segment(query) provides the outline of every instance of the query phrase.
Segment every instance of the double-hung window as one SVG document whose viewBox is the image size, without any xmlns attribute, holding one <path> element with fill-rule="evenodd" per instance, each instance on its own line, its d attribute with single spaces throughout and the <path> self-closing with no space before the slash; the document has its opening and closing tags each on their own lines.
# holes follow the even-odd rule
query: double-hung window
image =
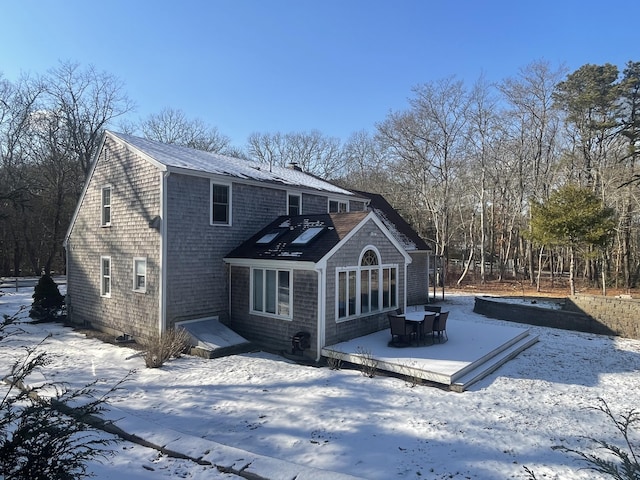
<svg viewBox="0 0 640 480">
<path fill-rule="evenodd" d="M 291 317 L 292 304 L 291 283 L 291 271 L 259 268 L 255 268 L 251 270 L 252 280 L 252 296 L 251 309 L 253 313 L 262 314 L 287 318 Z"/>
<path fill-rule="evenodd" d="M 231 225 L 231 186 L 227 184 L 214 183 L 212 180 L 211 185 L 211 225 Z"/>
<path fill-rule="evenodd" d="M 147 262 L 146 258 L 133 258 L 133 290 L 142 293 L 146 292 L 147 276 L 146 270 L 147 268 Z"/>
<path fill-rule="evenodd" d="M 100 260 L 100 276 L 101 280 L 100 291 L 101 296 L 106 297 L 111 297 L 111 257 L 107 256 L 102 256 Z"/>
<path fill-rule="evenodd" d="M 106 186 L 102 187 L 101 194 L 101 226 L 111 226 L 111 185 Z"/>
<path fill-rule="evenodd" d="M 302 201 L 301 199 L 301 195 L 293 194 L 288 194 L 288 215 L 293 216 L 302 215 L 301 205 Z"/>
</svg>

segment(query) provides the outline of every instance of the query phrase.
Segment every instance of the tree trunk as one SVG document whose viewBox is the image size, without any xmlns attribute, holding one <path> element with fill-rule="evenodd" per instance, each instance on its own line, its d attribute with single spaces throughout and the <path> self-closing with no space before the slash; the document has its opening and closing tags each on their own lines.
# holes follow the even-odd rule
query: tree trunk
<svg viewBox="0 0 640 480">
<path fill-rule="evenodd" d="M 469 257 L 464 269 L 460 277 L 457 282 L 458 287 L 468 272 L 471 264 L 472 265 L 474 254 L 475 248 L 475 244 L 473 232 L 474 226 L 474 217 L 472 214 L 472 218 L 470 224 L 470 245 L 471 245 Z"/>
<path fill-rule="evenodd" d="M 604 266 L 605 268 L 605 262 L 604 253 L 603 256 L 603 265 L 601 271 L 602 291 L 602 295 L 606 297 L 607 292 L 606 287 L 606 272 Z"/>
<path fill-rule="evenodd" d="M 536 291 L 540 293 L 540 283 L 541 275 L 543 267 L 543 263 L 542 258 L 543 258 L 544 246 L 541 246 L 539 251 L 538 260 L 538 271 L 536 277 Z"/>
<path fill-rule="evenodd" d="M 576 293 L 575 286 L 575 259 L 574 250 L 573 246 L 570 246 L 569 249 L 570 262 L 569 263 L 569 278 L 570 293 L 573 297 Z"/>
</svg>

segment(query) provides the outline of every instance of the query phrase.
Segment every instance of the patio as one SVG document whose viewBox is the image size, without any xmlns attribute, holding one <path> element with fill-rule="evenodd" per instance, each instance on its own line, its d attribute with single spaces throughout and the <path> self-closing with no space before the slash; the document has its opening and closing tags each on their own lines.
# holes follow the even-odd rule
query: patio
<svg viewBox="0 0 640 480">
<path fill-rule="evenodd" d="M 323 356 L 361 365 L 372 361 L 377 362 L 377 369 L 424 380 L 447 386 L 453 391 L 462 392 L 472 384 L 494 371 L 519 353 L 538 341 L 538 337 L 531 335 L 528 328 L 494 325 L 461 321 L 449 317 L 447 327 L 448 341 L 419 347 L 415 345 L 399 348 L 388 345 L 391 338 L 390 330 L 386 329 L 369 335 L 333 345 L 324 347 L 321 352 Z"/>
</svg>

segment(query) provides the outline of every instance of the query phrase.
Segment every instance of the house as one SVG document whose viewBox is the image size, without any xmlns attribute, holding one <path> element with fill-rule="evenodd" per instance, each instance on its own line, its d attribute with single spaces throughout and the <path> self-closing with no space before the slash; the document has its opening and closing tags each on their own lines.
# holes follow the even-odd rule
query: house
<svg viewBox="0 0 640 480">
<path fill-rule="evenodd" d="M 295 166 L 288 168 L 266 165 L 112 132 L 104 133 L 65 239 L 67 258 L 67 305 L 69 320 L 122 336 L 146 338 L 186 321 L 214 318 L 258 344 L 274 349 L 288 349 L 295 334 L 303 331 L 309 340 L 307 355 L 317 359 L 323 346 L 388 327 L 385 312 L 427 300 L 428 247 L 419 241 L 389 212 L 369 208 L 373 197 L 377 206 L 381 198 L 360 192 L 352 192 L 305 173 Z"/>
</svg>

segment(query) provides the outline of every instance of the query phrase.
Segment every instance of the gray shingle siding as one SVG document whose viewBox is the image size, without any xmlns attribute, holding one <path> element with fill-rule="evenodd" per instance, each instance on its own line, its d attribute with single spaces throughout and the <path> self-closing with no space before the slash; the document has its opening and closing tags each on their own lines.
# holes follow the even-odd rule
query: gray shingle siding
<svg viewBox="0 0 640 480">
<path fill-rule="evenodd" d="M 167 196 L 168 209 L 167 214 L 167 321 L 171 324 L 176 321 L 222 314 L 228 307 L 228 271 L 223 261 L 224 256 L 235 247 L 269 223 L 276 217 L 285 213 L 287 202 L 286 191 L 236 183 L 231 184 L 231 225 L 210 225 L 210 178 L 172 174 L 168 177 Z M 229 184 L 225 179 L 215 179 L 214 183 Z"/>
<path fill-rule="evenodd" d="M 364 201 L 354 200 L 350 200 L 349 205 L 349 211 L 352 212 L 361 211 L 365 211 L 366 209 L 366 205 Z"/>
<path fill-rule="evenodd" d="M 423 252 L 417 253 L 409 252 L 413 262 L 407 266 L 407 275 L 408 279 L 407 284 L 407 305 L 419 305 L 428 303 L 428 260 L 429 256 L 428 252 Z"/>
<path fill-rule="evenodd" d="M 257 178 L 227 175 L 213 170 L 193 171 L 193 176 L 179 166 L 151 161 L 115 136 L 108 134 L 76 214 L 72 228 L 67 239 L 69 316 L 73 322 L 90 324 L 117 335 L 126 333 L 142 339 L 160 331 L 161 271 L 165 274 L 166 327 L 171 327 L 175 322 L 216 315 L 240 334 L 268 349 L 290 350 L 292 336 L 301 330 L 311 334 L 311 347 L 306 356 L 317 357 L 318 323 L 318 272 L 314 270 L 292 270 L 292 319 L 282 319 L 252 314 L 249 310 L 250 271 L 249 267 L 231 266 L 224 263 L 224 256 L 280 216 L 287 214 L 288 184 L 260 183 Z M 373 220 L 369 220 L 328 260 L 325 281 L 326 345 L 387 328 L 386 312 L 382 312 L 336 321 L 336 267 L 358 267 L 360 254 L 367 245 L 376 245 L 383 265 L 397 265 L 397 289 L 399 306 L 403 305 L 405 280 L 404 257 Z M 327 214 L 329 197 L 350 201 L 350 211 L 365 210 L 366 202 L 309 188 L 300 180 L 292 189 L 302 193 L 302 211 L 304 215 Z M 211 225 L 211 178 L 217 183 L 229 185 L 231 193 L 231 225 Z M 136 256 L 147 259 L 146 292 L 135 292 L 133 287 L 133 260 Z M 101 296 L 101 256 L 111 257 L 111 294 L 109 298 Z M 101 192 L 105 185 L 111 186 L 111 226 L 101 227 Z M 409 303 L 423 303 L 422 295 L 427 294 L 418 281 L 408 285 Z M 418 256 L 408 270 L 418 278 L 427 267 Z M 233 274 L 233 290 L 230 298 L 229 273 Z"/>
<path fill-rule="evenodd" d="M 150 228 L 150 222 L 160 214 L 160 192 L 161 172 L 151 164 L 140 160 L 135 154 L 107 139 L 84 196 L 67 243 L 68 270 L 67 281 L 67 291 L 69 306 L 69 318 L 75 323 L 92 325 L 117 334 L 125 333 L 137 336 L 145 336 L 158 330 L 159 292 L 159 255 L 160 235 L 157 229 Z M 146 293 L 139 293 L 133 291 L 133 257 L 147 257 Z M 100 256 L 111 256 L 111 298 L 100 296 L 101 280 Z M 111 227 L 101 227 L 101 192 L 104 185 L 111 185 Z"/>
<path fill-rule="evenodd" d="M 328 197 L 314 194 L 303 193 L 302 198 L 302 214 L 308 215 L 317 214 L 328 213 Z"/>
<path fill-rule="evenodd" d="M 388 327 L 387 311 L 336 321 L 336 299 L 337 267 L 358 266 L 359 257 L 365 247 L 375 245 L 381 256 L 381 265 L 398 265 L 397 290 L 399 303 L 403 301 L 404 295 L 404 266 L 405 260 L 403 254 L 399 252 L 393 243 L 386 238 L 375 222 L 369 220 L 342 248 L 331 257 L 327 263 L 326 329 L 326 346 L 346 340 L 378 331 Z"/>
<path fill-rule="evenodd" d="M 230 328 L 262 347 L 274 350 L 291 350 L 291 337 L 300 331 L 310 332 L 311 338 L 311 347 L 305 354 L 314 359 L 316 355 L 317 321 L 317 291 L 318 275 L 316 271 L 302 270 L 293 270 L 293 299 L 292 320 L 282 319 L 251 314 L 250 309 L 250 267 L 231 266 L 234 286 L 231 302 L 231 316 L 227 323 Z"/>
</svg>

